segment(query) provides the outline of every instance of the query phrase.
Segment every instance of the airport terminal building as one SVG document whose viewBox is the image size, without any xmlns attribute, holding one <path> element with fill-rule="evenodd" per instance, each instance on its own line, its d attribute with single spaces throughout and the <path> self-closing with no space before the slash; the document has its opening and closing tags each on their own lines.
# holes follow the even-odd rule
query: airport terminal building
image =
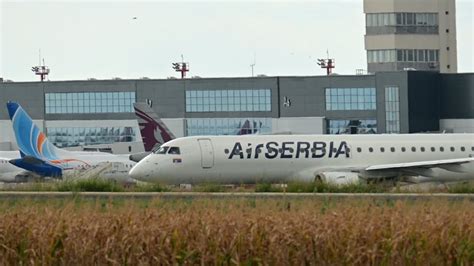
<svg viewBox="0 0 474 266">
<path fill-rule="evenodd" d="M 259 133 L 324 134 L 361 134 L 435 132 L 474 132 L 474 73 L 458 74 L 446 74 L 428 71 L 400 71 L 396 72 L 378 72 L 374 74 L 349 76 L 341 75 L 319 76 L 267 77 L 166 79 L 59 81 L 37 82 L 0 82 L 0 99 L 4 109 L 0 114 L 0 150 L 16 149 L 15 142 L 5 103 L 10 100 L 19 102 L 35 121 L 43 129 L 54 144 L 60 147 L 80 147 L 98 144 L 116 143 L 113 151 L 117 153 L 143 151 L 141 137 L 132 102 L 147 101 L 177 137 L 196 135 L 229 135 Z"/>
</svg>

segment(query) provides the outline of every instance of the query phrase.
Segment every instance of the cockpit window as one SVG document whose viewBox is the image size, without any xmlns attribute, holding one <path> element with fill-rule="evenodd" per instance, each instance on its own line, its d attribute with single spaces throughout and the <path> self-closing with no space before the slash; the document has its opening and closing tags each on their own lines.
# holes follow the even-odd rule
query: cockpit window
<svg viewBox="0 0 474 266">
<path fill-rule="evenodd" d="M 168 152 L 169 147 L 165 146 L 160 147 L 156 152 L 155 150 L 155 154 L 166 154 L 167 150 Z"/>
<path fill-rule="evenodd" d="M 180 150 L 179 147 L 170 147 L 169 152 L 168 150 L 168 154 L 180 154 Z"/>
</svg>

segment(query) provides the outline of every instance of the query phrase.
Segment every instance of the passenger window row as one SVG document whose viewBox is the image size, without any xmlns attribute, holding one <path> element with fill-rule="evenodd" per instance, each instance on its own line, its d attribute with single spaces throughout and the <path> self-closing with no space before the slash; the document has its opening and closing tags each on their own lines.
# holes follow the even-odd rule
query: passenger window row
<svg viewBox="0 0 474 266">
<path fill-rule="evenodd" d="M 449 151 L 454 152 L 456 151 L 456 148 L 454 146 L 450 146 L 452 147 L 449 147 Z M 467 150 L 466 147 L 463 146 L 458 149 L 462 152 L 464 152 Z M 409 149 L 413 152 L 417 152 L 417 147 L 414 147 L 414 146 Z M 427 149 L 424 148 L 426 147 L 420 147 L 419 150 L 421 152 L 425 152 Z M 441 152 L 445 152 L 445 148 L 440 146 L 438 150 Z M 407 148 L 405 147 L 401 147 L 400 150 L 402 152 L 406 152 L 407 150 Z M 436 151 L 436 147 L 430 147 L 429 151 L 434 152 Z M 385 152 L 385 147 L 380 147 L 379 149 L 381 153 Z M 394 147 L 390 147 L 390 152 L 396 152 L 396 148 Z M 373 152 L 376 150 L 372 147 L 369 147 L 368 150 L 369 152 Z M 357 152 L 361 153 L 362 152 L 362 148 L 361 147 L 357 147 Z M 471 146 L 471 151 L 473 151 L 474 153 L 474 145 L 472 148 Z"/>
</svg>

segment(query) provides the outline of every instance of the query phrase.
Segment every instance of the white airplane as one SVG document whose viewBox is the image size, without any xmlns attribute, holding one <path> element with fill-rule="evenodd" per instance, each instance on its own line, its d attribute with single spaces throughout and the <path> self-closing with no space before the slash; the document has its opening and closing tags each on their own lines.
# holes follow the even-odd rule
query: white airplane
<svg viewBox="0 0 474 266">
<path fill-rule="evenodd" d="M 31 180 L 40 177 L 35 174 L 31 172 L 15 166 L 8 162 L 12 159 L 19 158 L 21 154 L 17 151 L 0 151 L 0 182 L 5 183 L 12 183 L 27 182 Z"/>
<path fill-rule="evenodd" d="M 12 102 L 8 102 L 7 107 L 12 124 L 16 139 L 20 152 L 21 158 L 9 160 L 10 163 L 26 170 L 31 171 L 40 176 L 45 176 L 57 178 L 77 177 L 80 178 L 88 174 L 92 177 L 97 177 L 114 180 L 123 183 L 131 183 L 136 182 L 128 176 L 128 172 L 136 162 L 128 160 L 128 155 L 117 155 L 99 152 L 73 152 L 57 148 L 52 144 L 33 122 L 32 120 L 19 104 Z"/>
<path fill-rule="evenodd" d="M 384 135 L 258 135 L 236 136 L 199 136 L 179 138 L 166 143 L 157 151 L 143 159 L 131 169 L 130 176 L 137 180 L 169 184 L 212 182 L 219 183 L 240 183 L 304 181 L 311 182 L 317 180 L 334 184 L 345 184 L 363 181 L 372 181 L 391 180 L 418 183 L 428 181 L 448 182 L 474 179 L 474 134 L 388 134 Z"/>
</svg>

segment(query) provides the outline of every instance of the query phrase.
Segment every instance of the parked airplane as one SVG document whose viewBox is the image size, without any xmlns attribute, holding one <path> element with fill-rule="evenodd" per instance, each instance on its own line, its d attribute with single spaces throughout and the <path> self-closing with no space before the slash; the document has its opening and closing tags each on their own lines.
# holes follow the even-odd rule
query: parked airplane
<svg viewBox="0 0 474 266">
<path fill-rule="evenodd" d="M 137 117 L 141 135 L 144 146 L 145 152 L 141 153 L 131 154 L 128 158 L 136 163 L 148 155 L 154 150 L 157 150 L 162 144 L 167 142 L 175 138 L 174 134 L 167 127 L 154 111 L 147 103 L 138 102 L 133 104 L 135 112 Z"/>
<path fill-rule="evenodd" d="M 146 103 L 137 102 L 133 104 L 136 116 L 137 116 L 141 134 L 144 145 L 145 151 L 149 152 L 160 146 L 165 143 L 175 138 L 174 134 L 173 134 L 158 116 L 154 110 Z"/>
<path fill-rule="evenodd" d="M 153 151 L 157 150 L 165 143 L 176 138 L 174 135 L 159 117 L 156 113 L 147 103 L 141 102 L 133 103 L 138 122 L 144 145 L 145 152 L 141 153 L 131 154 L 129 159 L 133 161 L 138 162 L 148 155 Z M 253 127 L 251 124 L 250 120 L 246 119 L 243 123 L 240 123 L 236 129 L 235 135 L 239 135 L 254 134 L 258 133 L 257 122 L 253 120 Z"/>
<path fill-rule="evenodd" d="M 19 158 L 21 154 L 17 151 L 0 151 L 0 182 L 7 183 L 13 183 L 26 182 L 39 177 L 35 174 L 31 172 L 15 166 L 9 163 L 10 159 Z"/>
<path fill-rule="evenodd" d="M 14 102 L 8 102 L 7 107 L 12 124 L 16 139 L 20 152 L 21 158 L 13 159 L 8 162 L 14 165 L 42 176 L 59 177 L 58 178 L 88 174 L 102 178 L 115 180 L 119 182 L 135 182 L 128 175 L 128 171 L 135 163 L 129 160 L 127 155 L 122 156 L 99 152 L 74 152 L 60 149 L 51 144 L 44 134 L 39 129 L 20 105 Z"/>
<path fill-rule="evenodd" d="M 203 136 L 179 138 L 166 143 L 158 150 L 141 161 L 131 169 L 130 175 L 137 180 L 171 184 L 208 182 L 227 183 L 284 182 L 295 180 L 311 182 L 316 180 L 336 184 L 345 184 L 366 181 L 392 180 L 410 182 L 438 181 L 445 182 L 474 179 L 474 134 L 394 134 L 392 135 L 267 135 L 227 136 Z"/>
</svg>

